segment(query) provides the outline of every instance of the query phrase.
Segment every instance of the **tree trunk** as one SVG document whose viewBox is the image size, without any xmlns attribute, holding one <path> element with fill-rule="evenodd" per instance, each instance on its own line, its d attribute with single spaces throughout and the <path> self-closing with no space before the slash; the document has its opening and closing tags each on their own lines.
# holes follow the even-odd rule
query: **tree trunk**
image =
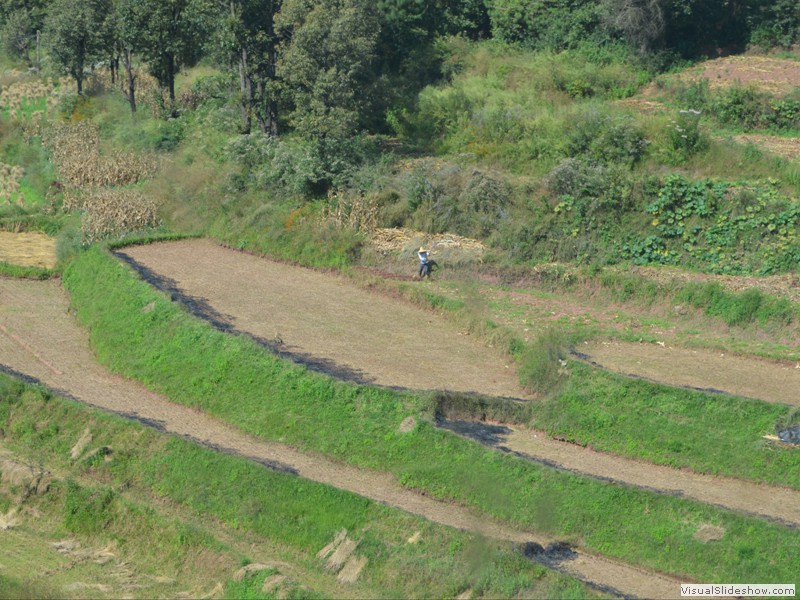
<svg viewBox="0 0 800 600">
<path fill-rule="evenodd" d="M 267 81 L 274 82 L 277 77 L 276 73 L 277 57 L 277 40 L 275 34 L 274 23 L 275 15 L 280 6 L 280 0 L 270 2 L 270 6 L 267 17 L 268 21 L 267 33 L 270 40 L 269 53 L 267 69 Z M 264 93 L 269 95 L 266 107 L 266 122 L 264 128 L 264 132 L 271 136 L 276 137 L 278 134 L 278 105 L 273 93 L 269 90 L 262 90 L 262 98 Z"/>
<path fill-rule="evenodd" d="M 165 57 L 166 59 L 166 74 L 169 94 L 169 98 L 171 105 L 171 109 L 174 108 L 175 100 L 175 59 L 172 53 L 167 53 Z"/>
<path fill-rule="evenodd" d="M 242 47 L 239 62 L 240 85 L 241 99 L 241 115 L 242 119 L 241 134 L 250 134 L 252 125 L 253 90 L 252 81 L 249 75 L 247 67 L 247 49 Z"/>
<path fill-rule="evenodd" d="M 75 77 L 77 88 L 77 94 L 80 96 L 83 92 L 84 64 L 85 51 L 83 43 L 80 42 L 77 49 L 75 65 L 73 65 L 72 72 L 74 79 Z"/>
<path fill-rule="evenodd" d="M 248 69 L 248 52 L 243 43 L 239 49 L 238 64 L 240 91 L 241 124 L 240 129 L 241 134 L 246 135 L 251 132 L 252 125 L 253 103 L 253 92 L 252 81 Z M 230 0 L 230 12 L 232 20 L 236 21 L 241 18 L 241 15 L 237 15 L 237 0 Z"/>
<path fill-rule="evenodd" d="M 132 50 L 129 48 L 125 48 L 124 53 L 124 63 L 127 77 L 128 91 L 128 99 L 132 115 L 136 113 L 135 86 L 135 76 L 133 75 L 132 54 Z"/>
</svg>

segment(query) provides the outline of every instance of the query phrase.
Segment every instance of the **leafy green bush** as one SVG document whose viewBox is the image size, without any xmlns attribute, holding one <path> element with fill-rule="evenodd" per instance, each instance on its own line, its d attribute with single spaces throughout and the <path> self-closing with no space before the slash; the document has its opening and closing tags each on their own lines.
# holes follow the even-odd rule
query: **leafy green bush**
<svg viewBox="0 0 800 600">
<path fill-rule="evenodd" d="M 580 158 L 567 158 L 557 165 L 548 175 L 546 179 L 546 184 L 549 191 L 557 197 L 569 196 L 574 198 L 593 197 L 599 197 L 606 191 L 608 170 L 604 165 Z"/>
<path fill-rule="evenodd" d="M 676 119 L 670 121 L 667 131 L 668 145 L 678 162 L 685 162 L 695 154 L 708 147 L 708 140 L 700 130 L 700 120 L 701 112 L 695 108 L 694 109 L 680 110 Z"/>
<path fill-rule="evenodd" d="M 377 159 L 377 148 L 371 140 L 365 137 L 355 137 L 341 140 L 333 139 L 312 141 L 293 136 L 274 138 L 259 132 L 233 138 L 226 147 L 226 157 L 241 164 L 243 180 L 254 189 L 268 189 L 279 192 L 283 197 L 319 197 L 332 187 L 345 187 L 352 174 L 360 167 Z"/>
<path fill-rule="evenodd" d="M 593 111 L 589 115 L 575 123 L 568 139 L 567 146 L 568 156 L 584 155 L 594 161 L 605 164 L 621 163 L 628 165 L 632 165 L 640 161 L 645 154 L 648 143 L 642 130 L 630 119 L 616 118 Z"/>
</svg>

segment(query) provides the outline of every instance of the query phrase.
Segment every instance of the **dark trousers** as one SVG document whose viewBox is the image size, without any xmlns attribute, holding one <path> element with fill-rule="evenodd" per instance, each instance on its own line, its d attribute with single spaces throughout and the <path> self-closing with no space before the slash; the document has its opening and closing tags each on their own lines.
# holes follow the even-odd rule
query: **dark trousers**
<svg viewBox="0 0 800 600">
<path fill-rule="evenodd" d="M 430 263 L 426 262 L 427 263 L 420 263 L 419 274 L 420 278 L 431 275 L 430 274 Z"/>
</svg>

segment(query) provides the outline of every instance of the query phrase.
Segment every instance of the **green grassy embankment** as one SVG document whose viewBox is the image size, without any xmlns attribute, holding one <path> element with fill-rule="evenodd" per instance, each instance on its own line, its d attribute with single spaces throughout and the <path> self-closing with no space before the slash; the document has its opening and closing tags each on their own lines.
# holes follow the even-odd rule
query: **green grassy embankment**
<svg viewBox="0 0 800 600">
<path fill-rule="evenodd" d="M 272 471 L 242 458 L 223 454 L 49 394 L 0 374 L 0 427 L 5 433 L 2 445 L 60 474 L 42 500 L 27 498 L 27 506 L 35 502 L 45 515 L 35 522 L 52 521 L 51 536 L 71 536 L 87 547 L 103 547 L 112 542 L 120 557 L 135 569 L 135 575 L 152 583 L 143 593 L 147 597 L 157 589 L 166 596 L 175 595 L 181 585 L 213 586 L 216 577 L 224 581 L 226 598 L 274 597 L 260 592 L 262 581 L 276 570 L 264 571 L 241 583 L 232 580 L 236 569 L 254 558 L 241 550 L 265 546 L 314 580 L 297 582 L 288 597 L 326 597 L 330 590 L 343 589 L 315 555 L 343 528 L 359 543 L 356 554 L 369 560 L 359 582 L 349 589 L 358 597 L 452 597 L 470 588 L 475 594 L 507 598 L 521 593 L 541 597 L 582 597 L 594 595 L 578 582 L 532 563 L 506 545 L 440 526 L 338 489 Z M 7 556 L 6 569 L 0 579 L 0 594 L 23 598 L 27 590 L 39 597 L 60 597 L 63 572 L 42 589 L 43 579 L 36 565 L 11 565 Z M 70 450 L 88 428 L 92 435 L 91 444 L 79 459 L 70 460 Z M 214 537 L 220 520 L 233 537 L 248 540 L 237 549 Z M 177 578 L 162 588 L 152 588 L 153 577 Z M 6 509 L 13 502 L 0 493 L 0 501 Z M 416 532 L 421 532 L 417 544 L 406 541 Z M 201 563 L 208 572 L 198 574 L 196 565 Z M 160 512 L 166 504 L 172 507 L 164 517 Z M 33 524 L 19 526 L 24 534 Z M 92 455 L 95 448 L 108 449 Z"/>
<path fill-rule="evenodd" d="M 97 247 L 81 255 L 65 272 L 64 280 L 80 319 L 90 329 L 92 343 L 101 362 L 115 371 L 140 380 L 174 400 L 201 409 L 258 436 L 325 453 L 361 467 L 391 472 L 405 485 L 438 498 L 460 502 L 508 522 L 572 540 L 582 547 L 647 567 L 706 581 L 757 579 L 765 581 L 792 581 L 796 576 L 793 567 L 800 559 L 797 531 L 691 501 L 608 484 L 552 470 L 490 450 L 440 430 L 423 419 L 411 435 L 397 431 L 405 416 L 431 415 L 431 402 L 423 397 L 336 382 L 276 358 L 247 338 L 224 335 L 187 314 Z M 713 544 L 704 544 L 692 537 L 702 522 L 724 527 L 726 536 Z M 142 308 L 154 302 L 154 309 L 143 313 Z"/>
</svg>

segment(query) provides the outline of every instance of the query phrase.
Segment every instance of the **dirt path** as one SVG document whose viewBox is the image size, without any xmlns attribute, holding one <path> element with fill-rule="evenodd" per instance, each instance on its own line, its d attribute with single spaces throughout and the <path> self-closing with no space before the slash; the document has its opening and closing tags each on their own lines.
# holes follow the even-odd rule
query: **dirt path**
<svg viewBox="0 0 800 600">
<path fill-rule="evenodd" d="M 437 501 L 404 488 L 390 475 L 340 464 L 325 457 L 302 452 L 283 444 L 258 440 L 197 411 L 170 402 L 138 384 L 110 374 L 96 363 L 89 349 L 87 335 L 69 315 L 66 295 L 56 283 L 0 279 L 0 364 L 3 369 L 38 380 L 53 389 L 87 404 L 135 419 L 169 433 L 190 439 L 219 450 L 244 456 L 271 468 L 344 489 L 445 525 L 516 543 L 533 542 L 545 546 L 554 541 L 541 535 L 500 524 L 475 514 L 461 506 Z M 653 598 L 672 598 L 678 593 L 679 580 L 602 557 L 577 552 L 574 557 L 550 565 L 589 583 L 622 595 Z"/>
<path fill-rule="evenodd" d="M 511 359 L 461 334 L 450 324 L 432 313 L 386 297 L 361 290 L 337 276 L 282 264 L 221 247 L 203 239 L 129 247 L 121 254 L 143 269 L 145 276 L 161 287 L 188 297 L 195 310 L 213 319 L 219 326 L 249 333 L 286 355 L 333 375 L 365 383 L 413 389 L 444 389 L 524 399 Z"/>
<path fill-rule="evenodd" d="M 578 346 L 577 350 L 591 361 L 604 368 L 620 373 L 644 378 L 664 384 L 710 390 L 771 402 L 800 406 L 800 363 L 787 363 L 749 358 L 718 352 L 680 348 L 664 345 L 607 341 Z"/>
</svg>

